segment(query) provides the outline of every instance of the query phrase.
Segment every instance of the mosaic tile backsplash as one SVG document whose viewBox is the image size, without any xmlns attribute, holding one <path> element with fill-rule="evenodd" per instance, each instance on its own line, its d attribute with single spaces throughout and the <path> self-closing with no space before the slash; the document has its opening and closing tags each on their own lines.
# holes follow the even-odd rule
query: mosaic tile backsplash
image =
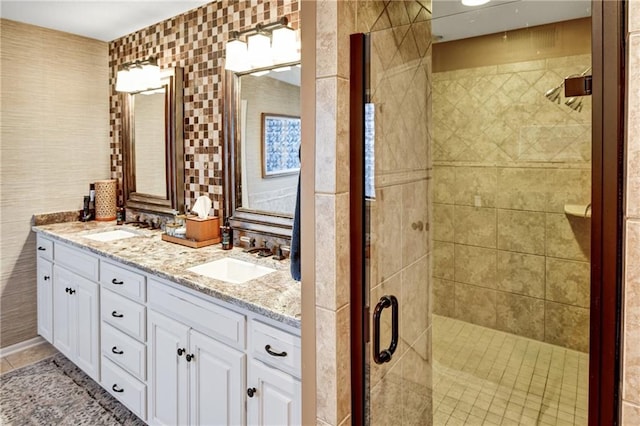
<svg viewBox="0 0 640 426">
<path fill-rule="evenodd" d="M 109 43 L 110 65 L 110 125 L 111 177 L 122 181 L 123 172 L 121 139 L 122 131 L 122 109 L 118 94 L 115 90 L 116 74 L 119 66 L 124 63 L 152 56 L 157 57 L 161 70 L 178 66 L 184 68 L 184 123 L 185 181 L 184 194 L 186 206 L 192 206 L 198 196 L 207 195 L 213 200 L 213 208 L 219 216 L 223 216 L 223 163 L 224 59 L 224 46 L 231 31 L 240 31 L 253 27 L 258 23 L 269 23 L 283 16 L 287 17 L 292 28 L 299 28 L 299 5 L 297 1 L 238 1 L 224 0 L 214 2 L 135 32 Z"/>
</svg>

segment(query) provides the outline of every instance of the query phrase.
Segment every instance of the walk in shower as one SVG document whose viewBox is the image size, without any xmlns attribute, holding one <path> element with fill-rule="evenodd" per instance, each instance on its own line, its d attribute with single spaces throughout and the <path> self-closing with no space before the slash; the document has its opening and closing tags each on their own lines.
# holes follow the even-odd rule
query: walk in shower
<svg viewBox="0 0 640 426">
<path fill-rule="evenodd" d="M 364 170 L 364 179 L 352 181 L 351 194 L 362 193 L 362 270 L 352 271 L 354 282 L 362 278 L 362 337 L 371 339 L 361 355 L 366 421 L 370 424 L 498 425 L 513 424 L 587 425 L 590 276 L 591 97 L 565 97 L 562 88 L 565 77 L 585 75 L 591 67 L 591 28 L 589 2 L 554 2 L 553 8 L 543 2 L 517 2 L 497 1 L 482 9 L 473 9 L 452 1 L 416 2 L 372 2 L 361 16 L 371 21 L 367 35 L 352 36 L 352 94 L 361 76 L 363 88 L 359 114 L 352 96 L 352 132 L 358 113 L 362 128 L 361 156 L 351 168 Z M 543 18 L 536 7 L 553 9 Z M 357 70 L 359 46 L 362 69 Z"/>
</svg>

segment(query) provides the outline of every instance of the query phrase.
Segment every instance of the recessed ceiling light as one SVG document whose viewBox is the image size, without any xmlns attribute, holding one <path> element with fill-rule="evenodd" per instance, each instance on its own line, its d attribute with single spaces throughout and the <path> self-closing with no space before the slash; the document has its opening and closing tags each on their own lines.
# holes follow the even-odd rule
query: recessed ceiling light
<svg viewBox="0 0 640 426">
<path fill-rule="evenodd" d="M 462 4 L 465 6 L 479 6 L 487 3 L 491 0 L 462 0 Z"/>
</svg>

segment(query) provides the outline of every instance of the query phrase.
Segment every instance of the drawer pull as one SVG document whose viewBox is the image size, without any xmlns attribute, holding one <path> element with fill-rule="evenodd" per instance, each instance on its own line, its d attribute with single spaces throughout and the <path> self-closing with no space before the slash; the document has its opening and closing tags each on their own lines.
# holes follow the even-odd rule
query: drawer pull
<svg viewBox="0 0 640 426">
<path fill-rule="evenodd" d="M 251 399 L 257 391 L 255 387 L 251 388 L 250 387 L 247 391 L 247 394 Z"/>
<path fill-rule="evenodd" d="M 119 281 L 115 278 L 113 278 L 111 282 L 113 283 L 111 284 L 118 285 L 123 285 L 124 283 L 123 281 Z"/>
<path fill-rule="evenodd" d="M 287 352 L 284 351 L 280 352 L 276 352 L 272 350 L 270 345 L 266 345 L 265 348 L 266 352 L 272 356 L 279 357 L 285 357 L 287 356 Z"/>
<path fill-rule="evenodd" d="M 113 311 L 112 314 L 113 317 L 118 318 L 122 318 L 125 316 L 122 314 L 118 314 L 117 311 Z"/>
<path fill-rule="evenodd" d="M 124 353 L 122 350 L 118 350 L 116 346 L 115 345 L 112 349 L 112 353 L 120 355 Z"/>
<path fill-rule="evenodd" d="M 178 356 L 182 356 L 186 351 L 186 349 L 182 348 L 178 348 L 177 351 Z"/>
<path fill-rule="evenodd" d="M 192 354 L 187 354 L 186 357 L 187 362 L 190 362 L 195 359 L 195 356 Z"/>
<path fill-rule="evenodd" d="M 46 251 L 46 248 L 41 246 L 38 246 L 37 250 L 38 249 L 40 251 Z"/>
<path fill-rule="evenodd" d="M 115 392 L 121 393 L 124 392 L 124 389 L 120 388 L 118 388 L 117 384 L 113 384 L 112 389 Z"/>
</svg>

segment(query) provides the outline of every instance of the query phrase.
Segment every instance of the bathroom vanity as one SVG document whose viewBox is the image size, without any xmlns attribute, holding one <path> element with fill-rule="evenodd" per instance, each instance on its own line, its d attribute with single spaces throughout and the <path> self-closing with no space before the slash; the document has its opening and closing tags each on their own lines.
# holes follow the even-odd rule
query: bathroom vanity
<svg viewBox="0 0 640 426">
<path fill-rule="evenodd" d="M 217 246 L 194 249 L 161 241 L 160 232 L 117 227 L 112 223 L 87 223 L 71 222 L 33 227 L 37 237 L 37 264 L 38 332 L 85 372 L 148 424 L 296 425 L 301 423 L 300 285 L 289 277 L 289 263 L 244 253 L 239 247 L 225 252 Z M 242 283 L 223 281 L 188 270 L 200 265 L 227 257 L 274 271 Z"/>
</svg>

